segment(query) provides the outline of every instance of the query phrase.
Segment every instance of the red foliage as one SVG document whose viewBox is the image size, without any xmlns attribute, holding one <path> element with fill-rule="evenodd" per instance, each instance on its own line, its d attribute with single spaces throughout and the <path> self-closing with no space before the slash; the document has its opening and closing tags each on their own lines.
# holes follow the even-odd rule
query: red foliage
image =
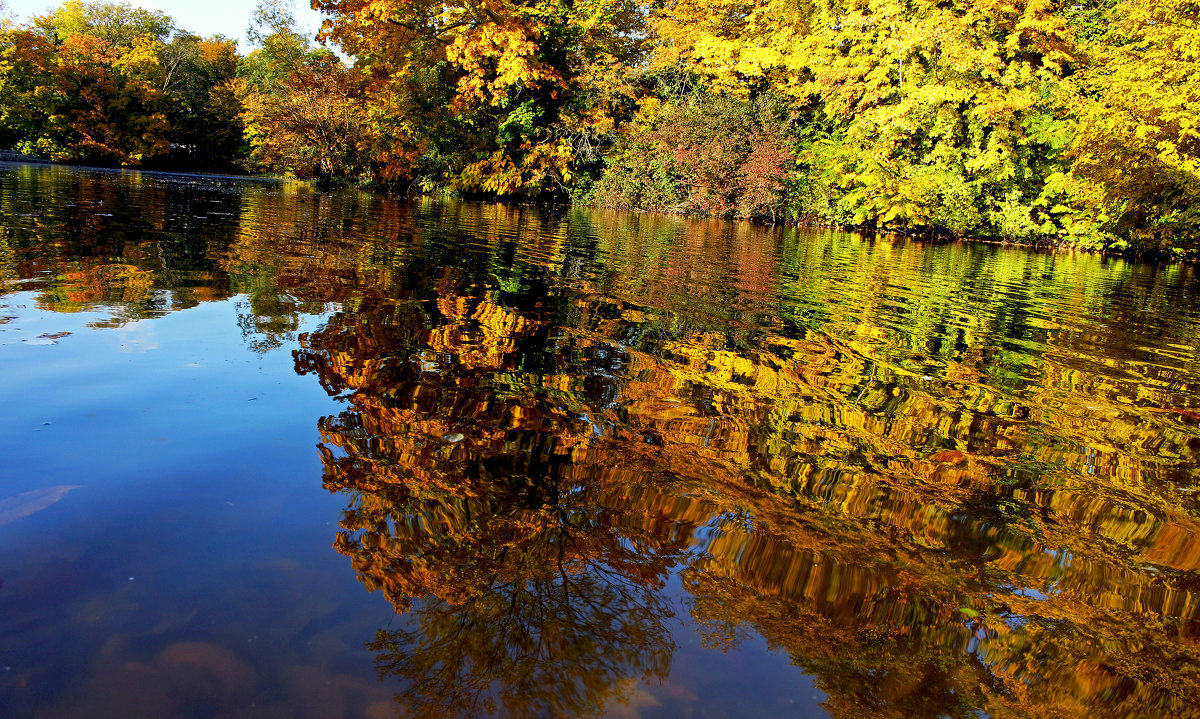
<svg viewBox="0 0 1200 719">
<path fill-rule="evenodd" d="M 769 100 L 754 101 L 723 97 L 672 106 L 661 112 L 653 126 L 637 136 L 618 152 L 599 185 L 598 198 L 602 204 L 661 210 L 679 210 L 701 214 L 746 218 L 757 217 L 775 219 L 785 208 L 785 180 L 794 163 L 792 128 L 788 116 Z M 647 206 L 646 198 L 657 199 L 662 206 Z"/>
</svg>

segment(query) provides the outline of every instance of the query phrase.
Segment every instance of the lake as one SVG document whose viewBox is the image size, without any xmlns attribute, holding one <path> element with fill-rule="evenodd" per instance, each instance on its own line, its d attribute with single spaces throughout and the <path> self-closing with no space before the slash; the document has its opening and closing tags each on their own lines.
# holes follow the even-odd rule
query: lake
<svg viewBox="0 0 1200 719">
<path fill-rule="evenodd" d="M 974 244 L 931 244 L 834 232 L 590 209 L 521 207 L 316 190 L 286 182 L 0 164 L 0 578 L 0 715 L 7 717 L 639 717 L 1182 717 L 1200 714 L 1200 293 L 1195 267 Z"/>
</svg>

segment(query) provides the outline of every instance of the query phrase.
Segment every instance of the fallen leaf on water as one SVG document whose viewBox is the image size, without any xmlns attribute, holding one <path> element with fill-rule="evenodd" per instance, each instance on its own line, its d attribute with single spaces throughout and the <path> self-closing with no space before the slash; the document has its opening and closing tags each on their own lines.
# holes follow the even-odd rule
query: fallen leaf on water
<svg viewBox="0 0 1200 719">
<path fill-rule="evenodd" d="M 0 501 L 0 525 L 4 525 L 43 510 L 59 501 L 71 491 L 83 485 L 56 485 L 23 493 Z"/>
</svg>

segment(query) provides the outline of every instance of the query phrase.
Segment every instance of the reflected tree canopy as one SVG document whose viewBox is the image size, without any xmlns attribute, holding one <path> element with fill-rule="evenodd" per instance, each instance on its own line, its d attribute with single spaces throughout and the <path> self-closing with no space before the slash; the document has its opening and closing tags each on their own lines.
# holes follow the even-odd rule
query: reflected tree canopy
<svg viewBox="0 0 1200 719">
<path fill-rule="evenodd" d="M 484 317 L 478 342 L 466 328 L 448 327 L 437 339 L 457 344 L 456 360 L 439 367 L 439 353 L 404 341 L 423 325 L 419 303 L 390 305 L 386 320 L 340 315 L 306 340 L 296 362 L 302 372 L 315 372 L 330 393 L 350 393 L 351 410 L 321 422 L 327 487 L 352 497 L 334 548 L 350 557 L 365 586 L 382 591 L 400 612 L 409 612 L 409 630 L 382 631 L 374 643 L 380 672 L 405 680 L 401 701 L 417 716 L 598 716 L 634 679 L 666 679 L 675 642 L 663 621 L 674 615 L 671 600 L 661 592 L 670 570 L 687 551 L 693 526 L 644 506 L 672 499 L 670 483 L 648 471 L 613 462 L 577 464 L 576 455 L 588 451 L 586 419 L 546 398 L 492 390 L 491 376 L 540 333 L 538 325 L 500 307 L 451 293 L 465 279 L 451 270 L 435 278 L 443 295 L 435 305 L 453 318 Z M 352 351 L 370 342 L 381 354 L 370 359 Z M 341 357 L 367 361 L 354 367 L 338 366 Z M 372 338 L 357 336 L 356 328 L 374 328 Z"/>
<path fill-rule="evenodd" d="M 632 214 L 396 201 L 365 194 L 241 193 L 221 201 L 232 216 L 213 223 L 205 245 L 171 251 L 170 232 L 126 240 L 98 231 L 95 254 L 66 255 L 46 238 L 56 218 L 18 223 L 4 239 L 4 281 L 56 309 L 100 307 L 125 321 L 226 297 L 242 303 L 246 341 L 265 353 L 296 340 L 295 367 L 344 402 L 344 411 L 319 420 L 325 487 L 344 496 L 347 508 L 334 543 L 368 589 L 380 591 L 404 617 L 372 642 L 381 674 L 399 680 L 401 706 L 414 715 L 601 716 L 640 682 L 667 679 L 685 619 L 712 649 L 733 650 L 756 635 L 816 680 L 835 716 L 1187 716 L 1200 695 L 1200 309 L 1193 269 L 965 245 L 935 246 Z M 178 187 L 140 190 L 165 206 Z M 318 330 L 299 334 L 305 314 L 322 318 Z M 55 190 L 80 198 L 86 184 Z"/>
</svg>

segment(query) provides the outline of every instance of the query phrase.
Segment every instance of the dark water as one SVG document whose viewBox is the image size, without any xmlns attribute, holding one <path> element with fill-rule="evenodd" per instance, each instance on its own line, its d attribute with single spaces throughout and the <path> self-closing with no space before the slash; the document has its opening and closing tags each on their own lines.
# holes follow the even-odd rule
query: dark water
<svg viewBox="0 0 1200 719">
<path fill-rule="evenodd" d="M 0 717 L 382 717 L 1197 716 L 1200 693 L 1200 299 L 1195 269 L 971 245 L 930 246 L 829 233 L 586 210 L 558 211 L 316 192 L 292 185 L 0 164 Z"/>
</svg>

